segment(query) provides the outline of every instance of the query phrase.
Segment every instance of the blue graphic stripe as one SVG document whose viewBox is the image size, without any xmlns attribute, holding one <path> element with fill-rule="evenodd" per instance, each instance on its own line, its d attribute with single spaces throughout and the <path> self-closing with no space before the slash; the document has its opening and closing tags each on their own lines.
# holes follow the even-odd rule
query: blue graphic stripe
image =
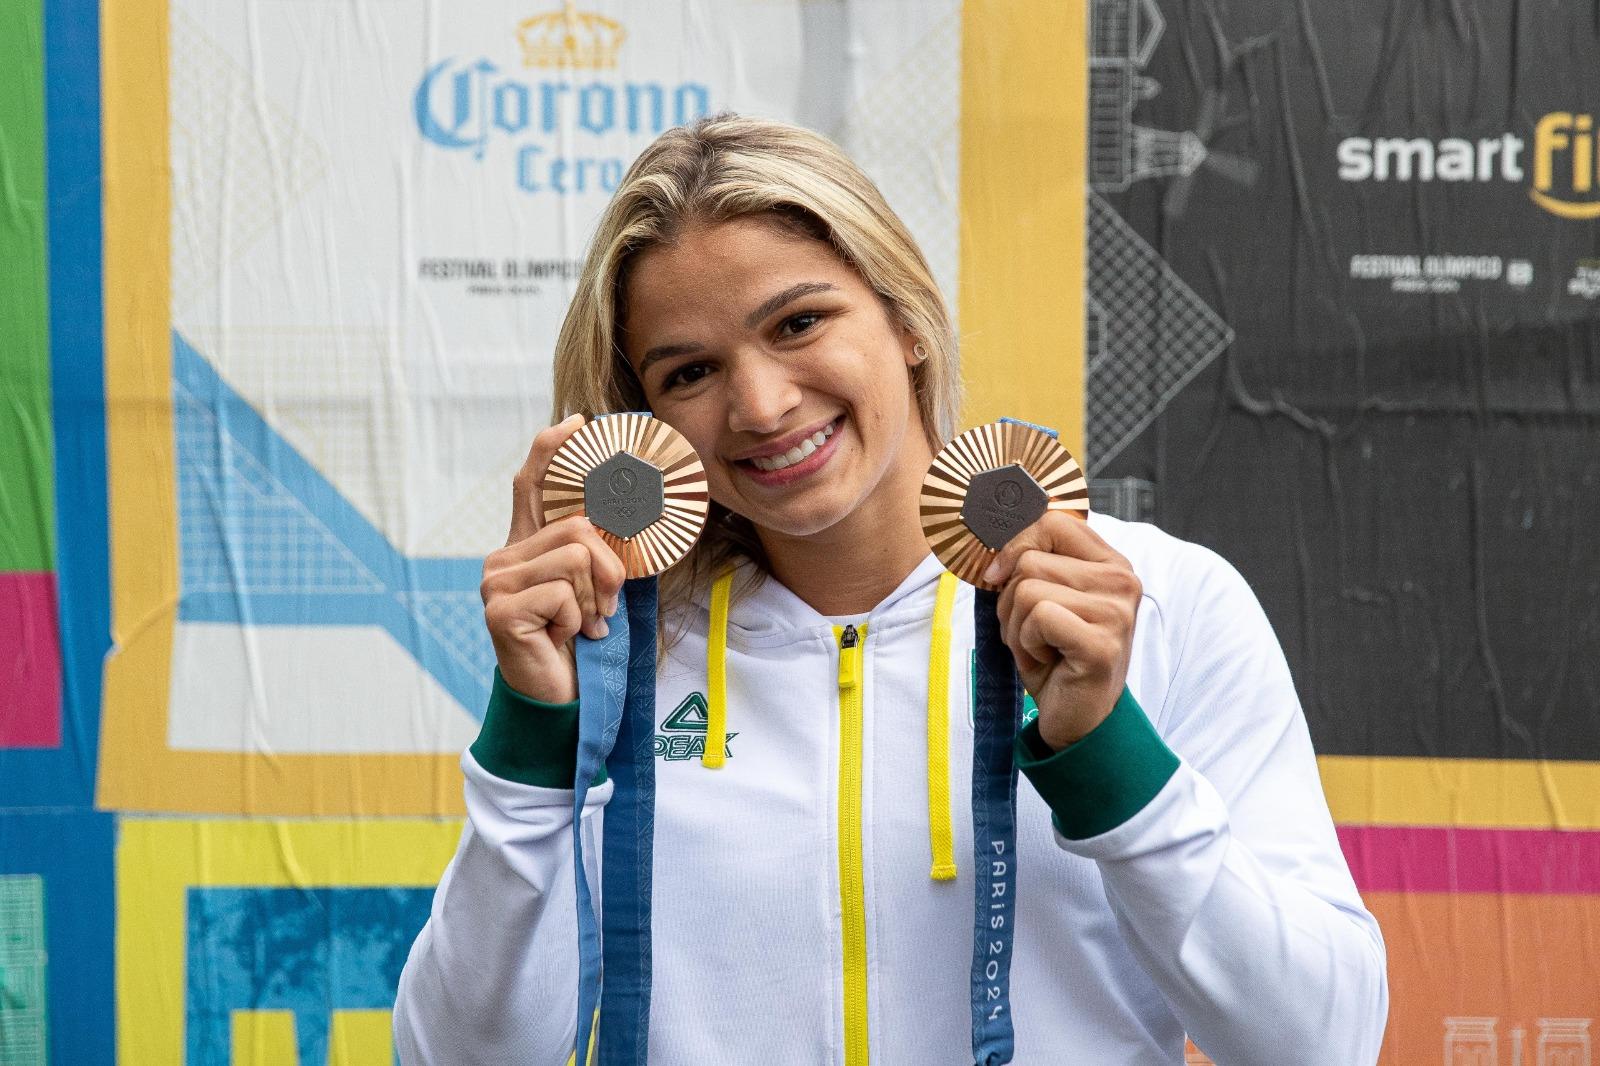
<svg viewBox="0 0 1600 1066">
<path fill-rule="evenodd" d="M 972 1045 L 976 1066 L 998 1066 L 1011 1061 L 1014 1051 L 1014 1032 L 1009 999 L 1009 974 L 1013 948 L 1017 878 L 1015 836 L 1017 775 L 1012 747 L 1022 711 L 1021 689 L 1012 655 L 1002 640 L 998 615 L 998 593 L 977 589 L 974 604 L 976 643 L 976 704 L 974 712 L 973 792 L 975 913 L 971 987 Z"/>
<path fill-rule="evenodd" d="M 98 756 L 102 665 L 110 646 L 110 602 L 107 518 L 102 300 L 99 8 L 93 0 L 46 0 L 44 7 L 45 122 L 48 335 L 53 433 L 59 638 L 62 658 L 62 746 L 55 749 L 0 749 L 0 807 L 93 807 Z M 63 1061 L 101 1061 L 88 1053 L 83 1059 L 66 1056 Z"/>
<path fill-rule="evenodd" d="M 479 614 L 480 562 L 476 559 L 406 557 L 220 376 L 190 343 L 173 334 L 175 425 L 178 447 L 182 590 L 178 617 L 186 621 L 256 626 L 379 626 L 387 632 L 470 713 L 479 718 L 487 702 L 494 655 Z"/>
<path fill-rule="evenodd" d="M 630 621 L 630 654 L 624 715 L 608 768 L 614 790 L 604 818 L 603 863 L 603 961 L 604 987 L 601 1002 L 599 1056 L 601 1066 L 646 1066 L 652 973 L 651 900 L 653 889 L 653 837 L 655 794 L 655 705 L 658 584 L 654 576 L 626 582 L 624 590 Z"/>
</svg>

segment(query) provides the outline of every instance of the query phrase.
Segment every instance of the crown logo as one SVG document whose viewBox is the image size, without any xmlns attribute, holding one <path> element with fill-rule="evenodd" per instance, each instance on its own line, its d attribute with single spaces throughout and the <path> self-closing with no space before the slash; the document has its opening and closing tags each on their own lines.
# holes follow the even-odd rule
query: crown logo
<svg viewBox="0 0 1600 1066">
<path fill-rule="evenodd" d="M 525 67 L 581 69 L 611 69 L 616 67 L 618 54 L 627 34 L 619 21 L 594 13 L 578 11 L 574 2 L 567 0 L 561 11 L 533 16 L 518 24 L 517 33 Z"/>
</svg>

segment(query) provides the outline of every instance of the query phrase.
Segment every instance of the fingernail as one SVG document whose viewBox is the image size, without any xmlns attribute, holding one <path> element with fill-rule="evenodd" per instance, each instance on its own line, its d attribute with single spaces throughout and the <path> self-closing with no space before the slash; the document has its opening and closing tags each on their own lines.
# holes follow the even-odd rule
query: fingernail
<svg viewBox="0 0 1600 1066">
<path fill-rule="evenodd" d="M 605 638 L 609 633 L 609 625 L 603 618 L 597 620 L 595 627 L 597 634 L 597 639 Z"/>
<path fill-rule="evenodd" d="M 608 599 L 606 608 L 604 614 L 608 617 L 614 616 L 617 612 L 619 604 L 617 595 L 611 595 Z"/>
<path fill-rule="evenodd" d="M 574 412 L 562 420 L 561 425 L 565 425 L 571 423 L 574 419 L 582 420 L 582 413 Z"/>
<path fill-rule="evenodd" d="M 983 573 L 983 579 L 986 583 L 993 584 L 998 583 L 1001 577 L 1002 569 L 999 559 L 997 557 Z"/>
</svg>

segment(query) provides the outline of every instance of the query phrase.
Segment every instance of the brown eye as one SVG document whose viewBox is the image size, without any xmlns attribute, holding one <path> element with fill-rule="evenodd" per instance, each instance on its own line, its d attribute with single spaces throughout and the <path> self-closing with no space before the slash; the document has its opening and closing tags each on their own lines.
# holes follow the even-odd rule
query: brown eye
<svg viewBox="0 0 1600 1066">
<path fill-rule="evenodd" d="M 805 312 L 790 317 L 781 324 L 779 331 L 781 335 L 792 336 L 808 331 L 823 317 L 820 313 L 812 312 Z M 797 327 L 791 330 L 790 326 Z"/>
<path fill-rule="evenodd" d="M 699 380 L 709 372 L 709 365 L 702 363 L 692 363 L 673 371 L 664 381 L 662 386 L 666 389 L 672 389 L 681 385 L 692 384 Z"/>
</svg>

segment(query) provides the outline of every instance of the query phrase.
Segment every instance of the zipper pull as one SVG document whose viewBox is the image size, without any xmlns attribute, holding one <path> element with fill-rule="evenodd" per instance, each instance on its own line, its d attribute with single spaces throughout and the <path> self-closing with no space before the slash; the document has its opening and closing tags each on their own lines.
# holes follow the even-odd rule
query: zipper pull
<svg viewBox="0 0 1600 1066">
<path fill-rule="evenodd" d="M 846 625 L 840 635 L 839 686 L 842 690 L 855 688 L 860 683 L 860 658 L 859 635 L 855 625 Z"/>
</svg>

